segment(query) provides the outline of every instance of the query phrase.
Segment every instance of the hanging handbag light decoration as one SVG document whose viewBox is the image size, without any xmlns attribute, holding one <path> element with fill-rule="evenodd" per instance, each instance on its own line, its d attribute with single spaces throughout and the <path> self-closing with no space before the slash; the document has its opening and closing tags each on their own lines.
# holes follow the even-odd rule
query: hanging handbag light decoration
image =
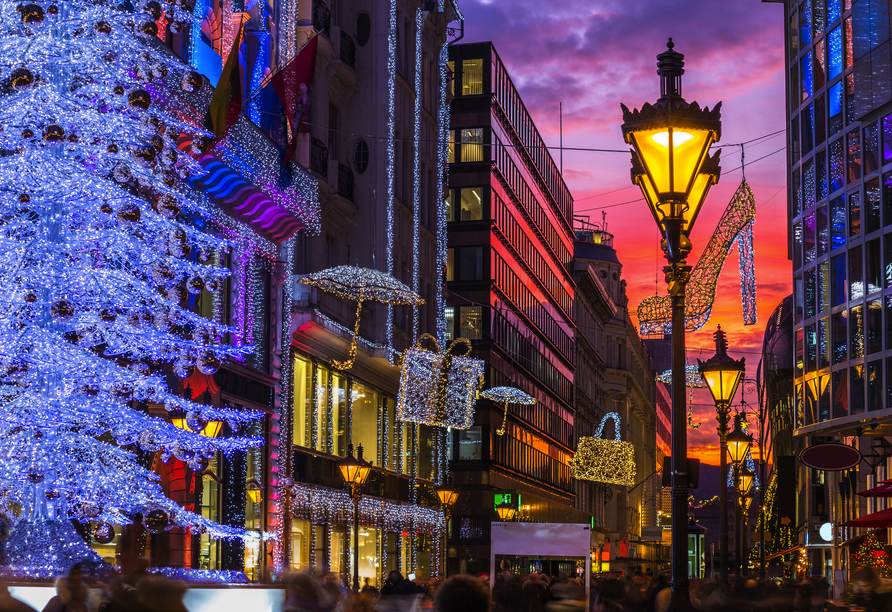
<svg viewBox="0 0 892 612">
<path fill-rule="evenodd" d="M 509 404 L 516 404 L 531 405 L 537 403 L 534 398 L 518 388 L 506 386 L 501 386 L 488 389 L 480 394 L 480 396 L 493 402 L 503 404 L 504 409 L 503 424 L 495 433 L 500 436 L 506 433 L 507 416 Z"/>
<path fill-rule="evenodd" d="M 397 408 L 398 420 L 467 430 L 472 424 L 477 392 L 483 382 L 484 361 L 469 357 L 471 346 L 469 339 L 459 338 L 452 342 L 445 351 L 441 351 L 439 344 L 431 334 L 422 334 L 415 347 L 404 351 Z"/>
<path fill-rule="evenodd" d="M 624 486 L 635 486 L 636 466 L 633 445 L 629 442 L 622 441 L 620 431 L 620 415 L 615 412 L 605 414 L 601 421 L 594 437 L 581 437 L 575 455 L 570 464 L 571 476 L 579 480 L 587 480 Z M 608 419 L 613 419 L 615 427 L 615 440 L 602 439 L 603 429 Z"/>
</svg>

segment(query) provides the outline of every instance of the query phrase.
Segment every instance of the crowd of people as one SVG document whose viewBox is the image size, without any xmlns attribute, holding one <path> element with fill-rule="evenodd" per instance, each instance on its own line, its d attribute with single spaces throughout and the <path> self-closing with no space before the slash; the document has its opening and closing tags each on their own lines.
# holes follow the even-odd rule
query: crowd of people
<svg viewBox="0 0 892 612">
<path fill-rule="evenodd" d="M 525 577 L 508 570 L 498 574 L 491 591 L 488 577 L 454 576 L 444 581 L 418 582 L 392 570 L 379 590 L 367 580 L 358 593 L 348 589 L 337 574 L 294 573 L 281 578 L 284 589 L 282 612 L 666 612 L 671 598 L 667 576 L 636 573 L 627 576 L 594 580 L 587 600 L 583 581 L 561 573 L 556 576 L 533 573 Z M 77 567 L 56 581 L 56 593 L 41 612 L 187 612 L 183 599 L 188 585 L 143 572 L 128 576 L 115 576 L 97 584 L 102 589 L 88 589 L 83 572 Z M 824 578 L 780 581 L 750 578 L 735 578 L 728 585 L 715 580 L 691 581 L 690 597 L 694 608 L 700 612 L 821 612 L 829 592 L 829 585 Z M 853 573 L 850 612 L 892 612 L 892 590 L 869 568 L 862 568 Z M 0 583 L 0 612 L 38 612 L 11 596 L 6 586 Z"/>
</svg>

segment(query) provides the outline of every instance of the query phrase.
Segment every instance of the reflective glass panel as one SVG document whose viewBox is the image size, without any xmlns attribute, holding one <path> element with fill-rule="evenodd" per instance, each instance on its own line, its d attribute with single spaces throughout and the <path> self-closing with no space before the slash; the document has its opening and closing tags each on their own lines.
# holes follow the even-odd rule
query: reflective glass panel
<svg viewBox="0 0 892 612">
<path fill-rule="evenodd" d="M 865 341 L 864 332 L 864 319 L 863 306 L 860 305 L 850 309 L 849 321 L 850 341 L 849 345 L 850 353 L 850 359 L 856 359 L 864 356 Z"/>
<path fill-rule="evenodd" d="M 865 349 L 867 354 L 872 354 L 882 350 L 883 346 L 882 299 L 876 299 L 867 302 L 866 307 L 866 334 Z"/>
<path fill-rule="evenodd" d="M 877 121 L 864 127 L 863 132 L 863 165 L 864 175 L 869 174 L 879 168 L 879 129 Z"/>
<path fill-rule="evenodd" d="M 875 360 L 868 363 L 867 368 L 867 411 L 879 410 L 883 408 L 883 381 L 882 360 Z"/>
<path fill-rule="evenodd" d="M 846 302 L 847 288 L 846 275 L 847 271 L 846 266 L 846 253 L 844 252 L 831 258 L 831 307 L 836 307 Z"/>
<path fill-rule="evenodd" d="M 830 81 L 841 74 L 842 74 L 843 66 L 842 31 L 841 26 L 838 26 L 829 33 L 827 38 L 828 42 L 828 67 L 829 73 L 828 77 Z"/>
<path fill-rule="evenodd" d="M 848 214 L 849 228 L 848 235 L 851 237 L 859 235 L 861 232 L 861 192 L 853 192 L 848 195 Z"/>
<path fill-rule="evenodd" d="M 855 365 L 850 368 L 850 408 L 852 414 L 858 414 L 863 413 L 865 409 L 864 402 L 864 365 Z"/>
<path fill-rule="evenodd" d="M 818 369 L 823 369 L 830 366 L 830 325 L 829 318 L 826 317 L 819 320 L 818 325 Z"/>
<path fill-rule="evenodd" d="M 838 418 L 848 416 L 849 412 L 848 393 L 848 374 L 846 370 L 842 369 L 831 373 L 832 383 L 833 411 L 833 418 Z"/>
<path fill-rule="evenodd" d="M 835 365 L 847 361 L 848 357 L 848 353 L 847 344 L 848 340 L 847 311 L 838 312 L 831 315 L 832 362 Z"/>
<path fill-rule="evenodd" d="M 815 260 L 816 255 L 815 232 L 816 215 L 813 213 L 805 217 L 803 226 L 804 232 L 804 251 L 805 263 L 809 263 Z"/>
<path fill-rule="evenodd" d="M 830 159 L 829 167 L 830 175 L 830 189 L 831 193 L 839 190 L 843 188 L 845 184 L 844 173 L 844 160 L 842 139 L 838 139 L 830 143 L 829 149 L 830 153 L 829 155 Z"/>
<path fill-rule="evenodd" d="M 830 237 L 828 221 L 828 207 L 826 204 L 819 207 L 817 211 L 817 229 L 816 233 L 817 237 L 817 246 L 818 258 L 828 253 L 830 249 Z"/>
<path fill-rule="evenodd" d="M 864 296 L 863 277 L 862 250 L 861 244 L 849 249 L 849 273 L 850 299 L 855 300 Z"/>
</svg>

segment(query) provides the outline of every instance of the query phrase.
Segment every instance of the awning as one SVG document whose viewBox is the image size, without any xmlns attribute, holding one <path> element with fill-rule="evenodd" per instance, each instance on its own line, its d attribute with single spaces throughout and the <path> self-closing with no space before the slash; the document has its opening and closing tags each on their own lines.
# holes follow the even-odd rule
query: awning
<svg viewBox="0 0 892 612">
<path fill-rule="evenodd" d="M 193 156 L 206 173 L 202 176 L 189 180 L 193 187 L 205 192 L 221 205 L 228 213 L 245 222 L 276 243 L 282 242 L 288 239 L 298 231 L 307 227 L 295 215 L 277 203 L 264 191 L 249 182 L 215 155 L 211 153 Z M 190 152 L 191 140 L 182 136 L 177 146 L 181 151 Z"/>
<path fill-rule="evenodd" d="M 888 481 L 884 481 L 883 483 L 876 487 L 856 493 L 861 496 L 877 498 L 888 497 L 892 497 L 892 482 Z"/>
<path fill-rule="evenodd" d="M 843 524 L 843 526 L 852 527 L 875 528 L 881 528 L 892 524 L 892 507 L 887 509 L 872 513 L 849 521 Z"/>
<path fill-rule="evenodd" d="M 798 550 L 801 547 L 797 545 L 793 547 L 786 550 L 774 553 L 765 557 L 766 562 L 767 561 Z"/>
</svg>

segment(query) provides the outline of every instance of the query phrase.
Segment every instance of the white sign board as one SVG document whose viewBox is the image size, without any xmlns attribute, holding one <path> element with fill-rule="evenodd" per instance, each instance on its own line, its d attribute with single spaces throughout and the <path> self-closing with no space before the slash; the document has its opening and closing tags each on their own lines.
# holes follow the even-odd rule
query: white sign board
<svg viewBox="0 0 892 612">
<path fill-rule="evenodd" d="M 590 591 L 591 567 L 591 530 L 588 524 L 562 523 L 533 523 L 493 522 L 491 532 L 492 546 L 490 572 L 491 588 L 495 586 L 495 555 L 505 555 L 534 557 L 546 557 L 583 558 L 585 562 L 585 577 L 586 609 L 588 609 L 588 595 Z"/>
<path fill-rule="evenodd" d="M 664 531 L 662 527 L 656 526 L 658 527 L 641 527 L 641 540 L 646 541 L 662 541 L 663 537 L 663 531 Z"/>
</svg>

